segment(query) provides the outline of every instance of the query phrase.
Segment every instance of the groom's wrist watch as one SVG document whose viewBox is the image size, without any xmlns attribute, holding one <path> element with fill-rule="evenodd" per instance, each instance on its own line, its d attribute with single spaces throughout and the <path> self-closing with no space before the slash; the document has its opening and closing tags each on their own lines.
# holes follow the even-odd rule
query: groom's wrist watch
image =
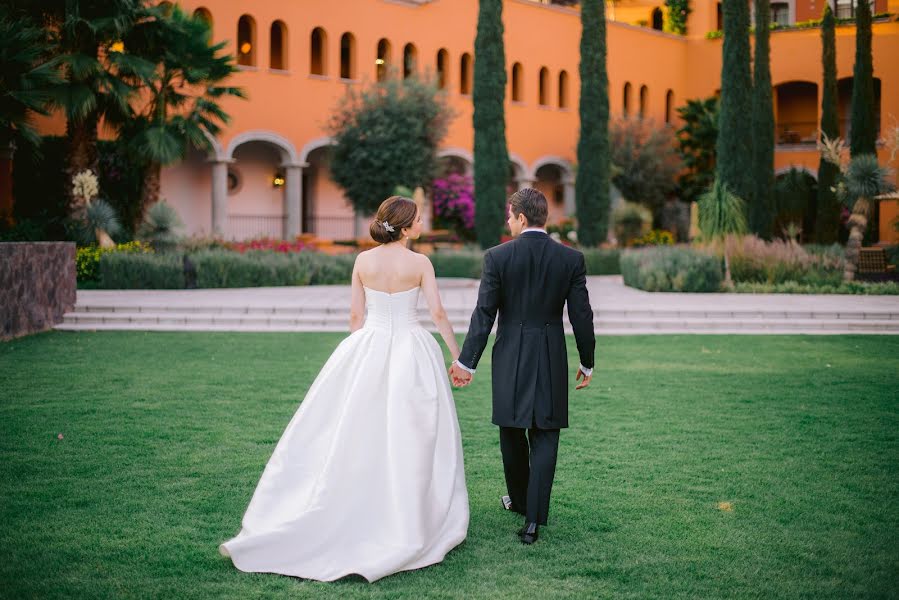
<svg viewBox="0 0 899 600">
<path fill-rule="evenodd" d="M 453 361 L 453 364 L 473 375 L 474 373 L 475 375 L 475 369 L 470 368 L 460 363 L 458 359 L 457 359 Z"/>
</svg>

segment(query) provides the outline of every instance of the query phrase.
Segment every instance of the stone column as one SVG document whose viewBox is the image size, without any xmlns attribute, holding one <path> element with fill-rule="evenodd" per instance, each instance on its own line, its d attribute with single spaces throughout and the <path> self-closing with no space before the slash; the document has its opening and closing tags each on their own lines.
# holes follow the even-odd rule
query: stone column
<svg viewBox="0 0 899 600">
<path fill-rule="evenodd" d="M 212 192 L 211 213 L 211 226 L 213 235 L 224 236 L 227 223 L 227 169 L 229 164 L 234 161 L 225 159 L 227 160 L 215 160 L 211 161 L 212 167 L 211 188 Z"/>
<path fill-rule="evenodd" d="M 574 217 L 576 213 L 575 186 L 575 181 L 571 178 L 563 178 L 564 194 L 564 210 L 566 217 Z"/>
<path fill-rule="evenodd" d="M 301 223 L 303 196 L 302 198 L 302 169 L 308 166 L 308 163 L 295 164 L 291 163 L 281 165 L 285 170 L 284 210 L 283 239 L 292 240 L 301 233 Z"/>
</svg>

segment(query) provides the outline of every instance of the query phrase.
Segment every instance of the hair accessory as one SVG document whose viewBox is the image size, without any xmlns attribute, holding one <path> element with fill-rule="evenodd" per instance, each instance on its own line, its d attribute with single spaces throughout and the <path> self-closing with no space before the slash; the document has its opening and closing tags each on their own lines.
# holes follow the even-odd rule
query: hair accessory
<svg viewBox="0 0 899 600">
<path fill-rule="evenodd" d="M 389 224 L 387 220 L 386 220 L 381 223 L 381 224 L 387 231 L 391 233 L 395 231 L 395 228 Z"/>
</svg>

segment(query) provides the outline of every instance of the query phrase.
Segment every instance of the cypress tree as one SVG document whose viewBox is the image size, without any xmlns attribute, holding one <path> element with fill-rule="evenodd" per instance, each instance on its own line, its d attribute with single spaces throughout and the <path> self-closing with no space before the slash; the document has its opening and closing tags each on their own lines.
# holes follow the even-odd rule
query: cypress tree
<svg viewBox="0 0 899 600">
<path fill-rule="evenodd" d="M 721 183 L 726 184 L 729 190 L 745 201 L 751 197 L 753 171 L 746 166 L 752 154 L 751 119 L 747 118 L 751 111 L 751 91 L 748 2 L 744 0 L 723 0 L 724 22 L 724 31 L 718 140 L 716 146 L 717 157 L 716 174 Z"/>
<path fill-rule="evenodd" d="M 775 129 L 770 68 L 770 0 L 755 0 L 755 56 L 753 76 L 752 102 L 753 186 L 748 218 L 750 231 L 763 238 L 769 238 L 771 225 L 772 193 L 774 182 L 774 133 Z"/>
<path fill-rule="evenodd" d="M 823 78 L 821 132 L 830 139 L 835 139 L 839 134 L 839 128 L 837 102 L 838 97 L 836 71 L 835 26 L 835 18 L 829 5 L 825 5 L 821 29 Z M 817 195 L 817 217 L 815 231 L 816 242 L 828 244 L 837 242 L 839 233 L 840 206 L 835 191 L 830 189 L 836 185 L 840 174 L 838 166 L 821 157 L 819 161 Z"/>
<path fill-rule="evenodd" d="M 876 125 L 874 121 L 874 103 L 872 41 L 872 17 L 870 7 L 866 0 L 859 0 L 856 14 L 856 52 L 853 76 L 853 85 L 851 107 L 850 153 L 853 158 L 861 154 L 876 154 Z"/>
<path fill-rule="evenodd" d="M 580 44 L 580 63 L 579 67 L 581 84 L 579 104 L 580 127 L 577 151 L 578 164 L 575 195 L 578 224 L 578 238 L 581 245 L 596 246 L 605 239 L 608 232 L 610 163 L 608 128 L 609 114 L 606 33 L 603 0 L 582 0 L 581 5 L 582 34 Z"/>
<path fill-rule="evenodd" d="M 480 0 L 475 49 L 473 99 L 474 153 L 475 227 L 479 243 L 484 249 L 499 244 L 505 219 L 506 187 L 509 171 L 509 161 L 505 135 L 504 106 L 505 89 L 507 80 L 504 57 L 502 10 L 502 0 Z"/>
</svg>

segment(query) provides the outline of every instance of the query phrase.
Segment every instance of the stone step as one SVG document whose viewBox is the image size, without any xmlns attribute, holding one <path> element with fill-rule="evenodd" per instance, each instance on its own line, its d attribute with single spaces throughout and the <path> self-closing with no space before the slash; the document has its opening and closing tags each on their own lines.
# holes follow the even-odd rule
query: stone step
<svg viewBox="0 0 899 600">
<path fill-rule="evenodd" d="M 899 320 L 899 311 L 838 311 L 756 310 L 688 310 L 642 309 L 614 310 L 595 308 L 594 319 L 701 319 L 705 318 L 716 319 L 764 320 L 779 319 L 871 320 Z M 101 305 L 79 305 L 70 314 L 96 313 L 105 314 L 148 314 L 159 315 L 171 313 L 180 314 L 241 315 L 279 315 L 295 317 L 322 317 L 333 316 L 348 320 L 349 306 L 185 306 L 121 305 L 117 306 Z M 471 308 L 445 307 L 448 317 L 452 320 L 461 319 L 467 321 L 471 314 Z M 419 308 L 419 317 L 423 320 L 430 318 L 428 308 Z"/>
<path fill-rule="evenodd" d="M 336 314 L 321 314 L 317 315 L 178 313 L 165 312 L 151 313 L 88 312 L 66 314 L 58 329 L 95 329 L 227 331 L 348 331 L 348 319 Z M 844 333 L 855 332 L 899 334 L 899 320 L 893 319 L 764 319 L 675 318 L 598 318 L 593 322 L 597 333 L 695 333 L 699 332 L 722 333 Z M 456 332 L 464 332 L 468 325 L 467 320 L 450 319 Z M 437 330 L 429 319 L 421 319 L 422 325 L 430 331 Z M 566 323 L 566 332 L 571 333 L 571 327 Z"/>
</svg>

